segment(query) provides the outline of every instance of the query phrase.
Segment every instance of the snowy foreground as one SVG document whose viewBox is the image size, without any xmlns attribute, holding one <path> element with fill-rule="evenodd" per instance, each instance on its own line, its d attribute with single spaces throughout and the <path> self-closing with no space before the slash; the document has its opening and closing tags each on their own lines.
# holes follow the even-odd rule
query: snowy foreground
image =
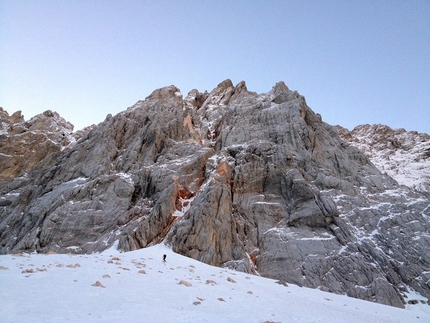
<svg viewBox="0 0 430 323">
<path fill-rule="evenodd" d="M 0 322 L 134 322 L 304 322 L 388 322 L 430 322 L 430 306 L 426 304 L 408 305 L 408 309 L 400 309 L 292 285 L 284 286 L 272 280 L 207 265 L 174 253 L 163 244 L 126 254 L 111 250 L 98 254 L 88 255 L 46 255 L 32 254 L 0 256 Z M 167 254 L 167 263 L 162 262 L 162 254 Z"/>
</svg>

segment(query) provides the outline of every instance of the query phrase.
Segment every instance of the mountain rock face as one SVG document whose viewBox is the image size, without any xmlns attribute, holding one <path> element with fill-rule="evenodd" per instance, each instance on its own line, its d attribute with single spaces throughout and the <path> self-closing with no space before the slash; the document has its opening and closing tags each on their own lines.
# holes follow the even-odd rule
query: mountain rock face
<svg viewBox="0 0 430 323">
<path fill-rule="evenodd" d="M 38 163 L 19 173 L 4 178 L 0 190 L 0 253 L 13 253 L 22 251 L 86 253 L 103 250 L 115 244 L 122 251 L 134 250 L 165 241 L 176 252 L 215 266 L 223 266 L 288 282 L 403 308 L 415 291 L 430 299 L 430 199 L 424 193 L 399 184 L 391 177 L 380 172 L 363 152 L 339 137 L 337 128 L 327 124 L 308 107 L 304 98 L 280 81 L 269 93 L 259 94 L 248 91 L 243 81 L 235 86 L 227 79 L 209 93 L 192 90 L 184 99 L 177 87 L 171 86 L 156 90 L 147 98 L 115 116 L 108 115 L 105 121 L 94 127 L 74 143 L 47 155 Z"/>
<path fill-rule="evenodd" d="M 76 139 L 72 136 L 73 126 L 62 118 L 56 112 L 48 111 L 25 122 L 20 110 L 10 116 L 0 107 L 0 181 L 14 178 L 19 175 L 22 171 L 26 171 L 31 169 L 49 154 L 59 152 Z"/>
<path fill-rule="evenodd" d="M 393 129 L 384 125 L 361 125 L 356 127 L 351 131 L 341 127 L 337 126 L 340 137 L 352 145 L 358 148 L 366 154 L 372 162 L 381 172 L 385 172 L 399 183 L 425 193 L 430 194 L 430 135 L 413 131 L 409 132 L 403 129 Z"/>
</svg>

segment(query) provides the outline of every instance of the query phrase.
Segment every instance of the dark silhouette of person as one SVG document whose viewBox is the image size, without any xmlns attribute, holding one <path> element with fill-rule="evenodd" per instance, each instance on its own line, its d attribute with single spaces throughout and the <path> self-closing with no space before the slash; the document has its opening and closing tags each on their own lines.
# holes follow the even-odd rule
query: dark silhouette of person
<svg viewBox="0 0 430 323">
<path fill-rule="evenodd" d="M 165 253 L 163 256 L 163 262 L 166 262 L 166 258 L 167 256 Z"/>
</svg>

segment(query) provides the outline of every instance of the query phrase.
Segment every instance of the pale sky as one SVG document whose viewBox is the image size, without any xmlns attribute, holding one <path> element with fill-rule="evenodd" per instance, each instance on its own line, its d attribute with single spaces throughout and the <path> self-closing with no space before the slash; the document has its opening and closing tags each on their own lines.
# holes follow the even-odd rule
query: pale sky
<svg viewBox="0 0 430 323">
<path fill-rule="evenodd" d="M 349 129 L 361 124 L 385 124 L 391 127 L 430 133 L 430 0 L 394 0 L 288 1 L 250 0 L 246 1 L 158 0 L 151 1 L 33 0 L 0 0 L 0 105 L 11 114 L 20 109 L 26 120 L 48 109 L 56 111 L 78 129 L 91 124 L 102 122 L 109 113 L 114 115 L 146 97 L 155 89 L 173 84 L 179 88 L 184 96 L 193 88 L 210 91 L 228 77 L 235 85 L 244 79 L 249 90 L 259 93 L 268 92 L 278 81 L 284 81 L 289 88 L 305 96 L 308 105 L 328 123 L 334 125 L 339 124 Z"/>
</svg>

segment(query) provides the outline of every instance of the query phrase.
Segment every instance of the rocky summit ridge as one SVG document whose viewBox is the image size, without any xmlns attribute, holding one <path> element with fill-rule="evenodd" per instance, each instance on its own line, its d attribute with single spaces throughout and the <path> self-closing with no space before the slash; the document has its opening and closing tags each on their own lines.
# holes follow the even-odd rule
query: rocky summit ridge
<svg viewBox="0 0 430 323">
<path fill-rule="evenodd" d="M 339 126 L 337 126 L 340 137 L 349 143 L 364 152 L 380 171 L 386 173 L 393 178 L 400 184 L 405 185 L 426 194 L 430 194 L 430 135 L 413 131 L 407 131 L 404 129 L 392 129 L 385 125 L 377 124 L 379 125 L 361 125 L 356 127 L 351 131 Z"/>
<path fill-rule="evenodd" d="M 287 282 L 399 307 L 413 301 L 414 292 L 430 300 L 430 201 L 427 186 L 411 187 L 401 185 L 386 172 L 382 173 L 360 149 L 346 139 L 347 132 L 327 124 L 307 106 L 305 98 L 280 81 L 268 93 L 260 94 L 248 91 L 244 81 L 234 86 L 230 80 L 225 80 L 209 93 L 193 90 L 184 98 L 178 88 L 170 86 L 155 90 L 150 96 L 115 116 L 108 115 L 103 122 L 76 135 L 65 121 L 55 129 L 50 126 L 61 118 L 54 112 L 46 112 L 43 130 L 46 140 L 39 139 L 38 132 L 19 116 L 1 110 L 0 183 L 0 254 L 25 251 L 90 253 L 103 250 L 115 244 L 122 251 L 134 250 L 165 241 L 176 252 L 212 265 L 226 267 Z M 25 163 L 36 152 L 21 153 L 30 149 L 20 142 L 20 136 L 46 152 L 31 163 Z M 52 152 L 41 147 L 52 144 Z M 423 156 L 422 163 L 428 163 L 427 157 Z"/>
</svg>

